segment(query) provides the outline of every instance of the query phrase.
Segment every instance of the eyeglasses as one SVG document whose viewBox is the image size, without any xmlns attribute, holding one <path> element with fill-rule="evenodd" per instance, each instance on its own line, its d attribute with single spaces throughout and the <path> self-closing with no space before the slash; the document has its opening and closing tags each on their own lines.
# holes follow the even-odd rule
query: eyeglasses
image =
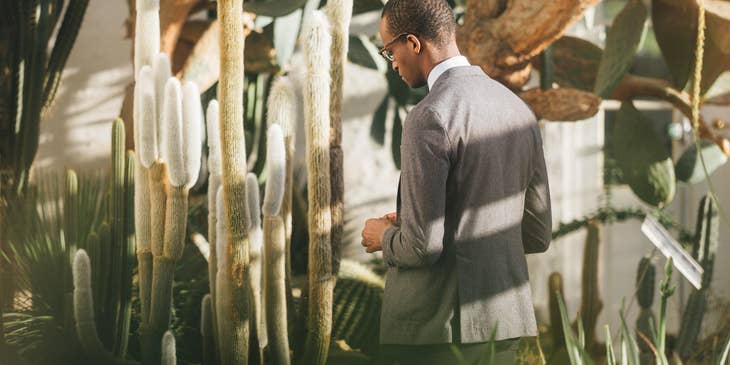
<svg viewBox="0 0 730 365">
<path fill-rule="evenodd" d="M 392 51 L 387 49 L 387 47 L 388 47 L 395 42 L 405 36 L 409 35 L 411 33 L 401 33 L 386 44 L 383 47 L 379 52 L 380 55 L 384 58 L 390 62 L 394 62 L 394 56 Z"/>
</svg>

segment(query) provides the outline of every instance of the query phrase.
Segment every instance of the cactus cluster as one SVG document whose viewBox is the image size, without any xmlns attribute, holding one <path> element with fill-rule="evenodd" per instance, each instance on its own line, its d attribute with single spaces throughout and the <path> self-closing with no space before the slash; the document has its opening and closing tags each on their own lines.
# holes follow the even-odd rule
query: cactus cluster
<svg viewBox="0 0 730 365">
<path fill-rule="evenodd" d="M 718 244 L 719 225 L 717 208 L 711 196 L 707 195 L 701 199 L 697 217 L 695 237 L 692 255 L 699 262 L 703 269 L 702 282 L 701 288 L 692 292 L 689 297 L 683 313 L 677 346 L 677 351 L 681 358 L 686 361 L 694 352 L 701 329 L 703 319 L 707 308 L 708 292 L 713 276 L 714 263 Z"/>
</svg>

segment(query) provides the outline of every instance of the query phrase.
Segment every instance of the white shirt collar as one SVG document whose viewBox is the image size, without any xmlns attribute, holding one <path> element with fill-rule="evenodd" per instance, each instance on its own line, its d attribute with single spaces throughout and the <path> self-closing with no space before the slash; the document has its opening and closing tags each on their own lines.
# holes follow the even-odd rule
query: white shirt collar
<svg viewBox="0 0 730 365">
<path fill-rule="evenodd" d="M 466 57 L 462 56 L 456 56 L 447 59 L 441 62 L 434 67 L 430 72 L 427 79 L 428 87 L 430 91 L 433 87 L 433 86 L 440 76 L 445 72 L 450 69 L 454 67 L 466 66 L 470 66 L 470 64 Z"/>
</svg>

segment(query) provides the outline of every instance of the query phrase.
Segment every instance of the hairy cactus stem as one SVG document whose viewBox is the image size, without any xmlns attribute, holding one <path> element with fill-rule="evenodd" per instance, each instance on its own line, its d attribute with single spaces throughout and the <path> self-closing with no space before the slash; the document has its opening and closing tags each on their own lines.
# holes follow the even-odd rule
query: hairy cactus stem
<svg viewBox="0 0 730 365">
<path fill-rule="evenodd" d="M 305 55 L 307 66 L 307 76 L 304 93 L 307 138 L 306 142 L 307 152 L 309 244 L 309 304 L 308 329 L 304 355 L 304 362 L 308 364 L 323 365 L 327 359 L 332 327 L 332 306 L 334 283 L 334 276 L 332 272 L 331 219 L 331 201 L 330 160 L 329 143 L 330 139 L 329 104 L 330 93 L 329 56 L 331 42 L 326 18 L 320 11 L 314 11 L 304 34 Z"/>
</svg>

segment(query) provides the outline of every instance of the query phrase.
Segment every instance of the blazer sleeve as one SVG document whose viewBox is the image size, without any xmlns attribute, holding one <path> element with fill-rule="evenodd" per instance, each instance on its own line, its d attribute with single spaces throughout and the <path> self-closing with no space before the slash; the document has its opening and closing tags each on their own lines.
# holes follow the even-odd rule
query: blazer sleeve
<svg viewBox="0 0 730 365">
<path fill-rule="evenodd" d="M 551 207 L 549 187 L 541 137 L 539 129 L 536 125 L 533 129 L 535 140 L 534 147 L 535 145 L 533 164 L 534 169 L 526 190 L 523 217 L 521 225 L 522 231 L 522 238 L 524 250 L 526 254 L 544 252 L 548 249 L 551 239 L 552 230 Z"/>
<path fill-rule="evenodd" d="M 443 251 L 446 184 L 450 167 L 450 142 L 438 115 L 434 111 L 426 109 L 408 119 L 404 125 L 401 147 L 401 182 L 400 186 L 401 204 L 399 213 L 400 226 L 394 226 L 385 231 L 382 243 L 383 257 L 388 265 L 403 268 L 412 268 L 432 265 L 440 258 Z"/>
</svg>

